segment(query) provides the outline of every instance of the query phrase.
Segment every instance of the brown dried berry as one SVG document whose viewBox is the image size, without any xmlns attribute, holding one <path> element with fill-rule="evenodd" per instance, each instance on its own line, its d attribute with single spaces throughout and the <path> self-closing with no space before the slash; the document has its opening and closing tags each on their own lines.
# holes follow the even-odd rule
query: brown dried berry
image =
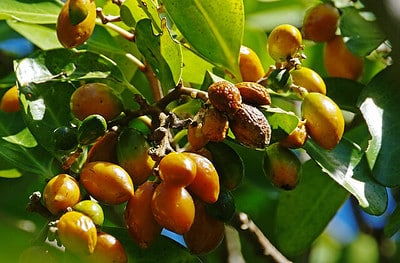
<svg viewBox="0 0 400 263">
<path fill-rule="evenodd" d="M 208 107 L 205 112 L 204 117 L 202 128 L 202 132 L 208 140 L 218 142 L 222 141 L 225 139 L 229 126 L 228 118 L 224 114 L 213 107 Z"/>
<path fill-rule="evenodd" d="M 245 103 L 256 106 L 259 105 L 267 105 L 271 104 L 271 99 L 270 95 L 265 87 L 257 83 L 253 82 L 239 82 L 241 83 L 236 83 L 235 85 L 239 90 L 242 97 L 242 101 Z"/>
<path fill-rule="evenodd" d="M 262 112 L 255 107 L 246 104 L 242 104 L 242 106 L 232 117 L 229 121 L 231 130 L 235 136 L 237 141 L 246 146 L 252 148 L 265 148 L 269 144 L 271 136 L 271 129 L 267 119 L 265 117 Z"/>
<path fill-rule="evenodd" d="M 217 109 L 228 114 L 232 114 L 236 112 L 241 106 L 242 100 L 239 89 L 233 84 L 227 81 L 220 81 L 210 85 L 208 89 L 208 93 L 209 99 L 212 105 Z"/>
</svg>

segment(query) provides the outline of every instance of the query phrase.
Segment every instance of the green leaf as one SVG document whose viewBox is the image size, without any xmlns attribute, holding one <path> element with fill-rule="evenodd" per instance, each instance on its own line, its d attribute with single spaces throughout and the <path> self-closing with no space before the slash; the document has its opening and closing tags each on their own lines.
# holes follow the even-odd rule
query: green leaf
<svg viewBox="0 0 400 263">
<path fill-rule="evenodd" d="M 7 0 L 0 0 L 0 19 L 14 19 L 20 21 L 29 23 L 44 24 L 55 24 L 59 13 L 61 8 L 63 4 L 61 1 L 53 0 L 46 1 L 40 0 L 23 1 Z"/>
<path fill-rule="evenodd" d="M 19 170 L 15 169 L 8 169 L 4 170 L 0 170 L 0 178 L 17 178 L 22 176 L 22 174 Z"/>
<path fill-rule="evenodd" d="M 342 12 L 340 20 L 340 28 L 342 36 L 350 38 L 346 43 L 351 52 L 359 56 L 366 56 L 375 49 L 382 43 L 384 42 L 386 38 L 382 31 L 379 27 L 376 21 L 367 20 L 362 16 L 360 14 L 358 10 L 353 7 L 350 7 L 341 9 Z"/>
<path fill-rule="evenodd" d="M 395 234 L 400 230 L 400 206 L 397 206 L 396 208 L 388 218 L 388 220 L 384 228 L 384 233 L 386 237 L 391 237 Z"/>
<path fill-rule="evenodd" d="M 265 108 L 267 109 L 262 108 L 262 112 L 266 115 L 268 121 L 271 127 L 272 133 L 271 139 L 271 143 L 279 140 L 285 137 L 293 131 L 297 126 L 300 120 L 294 113 L 289 111 L 285 111 L 279 108 L 271 107 Z"/>
<path fill-rule="evenodd" d="M 139 20 L 147 18 L 152 20 L 152 24 L 156 32 L 161 32 L 161 22 L 158 13 L 157 8 L 152 0 L 127 0 L 123 2 L 120 8 L 120 15 L 122 20 L 127 26 L 134 27 Z"/>
<path fill-rule="evenodd" d="M 310 139 L 309 139 L 303 147 L 311 157 L 315 160 L 325 173 L 326 173 L 340 185 L 357 198 L 360 205 L 366 212 L 375 215 L 381 215 L 386 209 L 388 200 L 387 195 L 386 188 L 378 183 L 372 178 L 370 170 L 368 168 L 363 152 L 360 148 L 344 139 L 332 150 L 328 151 L 323 149 Z"/>
<path fill-rule="evenodd" d="M 323 231 L 336 213 L 348 197 L 348 193 L 334 181 L 321 171 L 321 169 L 311 160 L 303 164 L 300 177 L 300 181 L 298 185 L 294 190 L 282 192 L 279 199 L 275 219 L 276 224 L 274 231 L 279 250 L 286 256 L 296 256 L 304 252 Z"/>
<path fill-rule="evenodd" d="M 36 147 L 37 145 L 37 143 L 35 139 L 29 130 L 30 129 L 25 128 L 17 134 L 4 137 L 1 138 L 11 143 L 17 144 L 28 148 Z"/>
<path fill-rule="evenodd" d="M 162 27 L 163 33 L 161 35 L 154 35 L 151 24 L 151 20 L 147 19 L 141 19 L 136 26 L 136 41 L 138 48 L 152 68 L 155 74 L 159 80 L 164 91 L 167 92 L 171 89 L 175 88 L 181 76 L 182 68 L 182 54 L 180 44 L 174 41 L 171 37 L 164 23 Z"/>
<path fill-rule="evenodd" d="M 398 157 L 400 153 L 400 139 L 398 135 L 399 130 L 399 120 L 398 115 L 400 111 L 400 91 L 398 87 L 398 74 L 399 70 L 398 67 L 392 66 L 383 70 L 374 77 L 367 85 L 360 96 L 359 103 L 359 107 L 366 122 L 372 138 L 369 143 L 369 147 L 366 153 L 369 166 L 372 170 L 373 176 L 381 183 L 386 186 L 396 186 L 400 185 L 400 176 L 399 178 L 400 169 L 397 163 Z"/>
<path fill-rule="evenodd" d="M 194 0 L 165 0 L 163 2 L 168 13 L 177 27 L 189 43 L 191 47 L 211 62 L 229 71 L 236 79 L 241 80 L 238 62 L 239 52 L 243 34 L 244 20 L 244 12 L 242 0 L 233 0 L 229 1 L 221 0 L 208 1 Z"/>
</svg>

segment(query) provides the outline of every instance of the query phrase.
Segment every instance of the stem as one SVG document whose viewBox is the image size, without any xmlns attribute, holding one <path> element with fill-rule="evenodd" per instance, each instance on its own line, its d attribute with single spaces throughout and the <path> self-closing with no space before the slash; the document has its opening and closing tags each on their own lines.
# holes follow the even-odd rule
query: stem
<svg viewBox="0 0 400 263">
<path fill-rule="evenodd" d="M 275 262 L 286 263 L 292 262 L 286 258 L 268 239 L 262 232 L 258 227 L 249 217 L 245 212 L 239 212 L 235 214 L 234 218 L 230 224 L 239 231 L 246 232 L 252 240 L 258 244 L 262 250 L 263 254 L 266 256 L 270 256 Z"/>
<path fill-rule="evenodd" d="M 96 11 L 97 15 L 101 20 L 102 24 L 103 24 L 110 29 L 116 32 L 129 41 L 135 41 L 135 34 L 132 33 L 127 31 L 124 29 L 110 22 L 116 22 L 121 21 L 121 18 L 118 16 L 108 16 L 104 14 L 102 8 L 97 8 Z"/>
<path fill-rule="evenodd" d="M 148 63 L 145 63 L 143 68 L 141 68 L 142 71 L 145 75 L 149 83 L 152 93 L 154 100 L 154 101 L 158 102 L 164 96 L 162 88 L 160 82 L 154 73 L 151 67 Z"/>
</svg>

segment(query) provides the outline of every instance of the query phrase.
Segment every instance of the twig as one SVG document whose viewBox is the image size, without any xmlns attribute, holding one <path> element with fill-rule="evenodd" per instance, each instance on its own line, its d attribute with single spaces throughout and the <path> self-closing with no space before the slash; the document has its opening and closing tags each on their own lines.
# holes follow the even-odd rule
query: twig
<svg viewBox="0 0 400 263">
<path fill-rule="evenodd" d="M 231 225 L 239 231 L 246 231 L 250 236 L 254 240 L 258 243 L 261 248 L 264 255 L 269 256 L 276 262 L 283 263 L 290 263 L 291 261 L 286 258 L 268 239 L 262 232 L 258 227 L 249 217 L 246 213 L 242 212 L 237 212 L 232 220 Z"/>
<path fill-rule="evenodd" d="M 151 67 L 148 63 L 145 63 L 143 68 L 141 68 L 141 70 L 145 75 L 149 83 L 152 93 L 154 100 L 154 101 L 158 102 L 164 96 L 162 88 L 160 82 L 154 73 Z"/>
<path fill-rule="evenodd" d="M 116 22 L 121 21 L 121 18 L 118 16 L 108 16 L 104 14 L 102 8 L 97 8 L 96 11 L 97 17 L 99 17 L 104 25 L 109 28 L 116 32 L 129 41 L 135 41 L 135 34 L 132 33 L 127 31 L 124 29 L 110 22 Z"/>
</svg>

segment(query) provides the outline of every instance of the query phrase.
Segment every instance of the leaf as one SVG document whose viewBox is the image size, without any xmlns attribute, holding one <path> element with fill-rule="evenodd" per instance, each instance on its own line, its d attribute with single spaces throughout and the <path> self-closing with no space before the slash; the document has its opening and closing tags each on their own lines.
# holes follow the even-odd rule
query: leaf
<svg viewBox="0 0 400 263">
<path fill-rule="evenodd" d="M 169 34 L 165 24 L 162 25 L 163 35 L 154 35 L 151 25 L 151 20 L 147 19 L 141 19 L 136 26 L 136 41 L 138 48 L 152 68 L 155 74 L 159 80 L 164 91 L 167 92 L 175 87 L 180 79 L 182 70 L 182 54 L 180 44 L 174 41 Z"/>
<path fill-rule="evenodd" d="M 0 0 L 0 19 L 13 19 L 24 22 L 28 23 L 45 24 L 55 24 L 59 13 L 61 8 L 63 4 L 61 1 L 53 0 L 46 1 L 40 0 L 21 1 L 9 0 Z"/>
<path fill-rule="evenodd" d="M 17 178 L 22 176 L 22 174 L 19 170 L 15 169 L 9 169 L 5 170 L 0 170 L 0 178 Z"/>
<path fill-rule="evenodd" d="M 11 143 L 17 144 L 28 148 L 36 147 L 37 146 L 37 142 L 36 141 L 32 134 L 30 133 L 29 129 L 25 128 L 17 134 L 5 137 L 2 137 L 2 139 Z"/>
<path fill-rule="evenodd" d="M 388 220 L 384 228 L 384 232 L 385 236 L 389 238 L 396 234 L 400 229 L 400 206 L 397 206 L 396 208 L 388 218 Z"/>
<path fill-rule="evenodd" d="M 320 170 L 316 163 L 311 160 L 303 164 L 300 177 L 300 181 L 298 185 L 294 190 L 282 192 L 278 202 L 275 219 L 276 224 L 274 231 L 278 248 L 287 256 L 296 256 L 304 252 L 323 231 L 336 213 L 348 197 L 348 193 L 335 182 Z"/>
<path fill-rule="evenodd" d="M 375 49 L 382 43 L 384 42 L 386 38 L 382 31 L 379 27 L 376 21 L 370 21 L 361 16 L 358 10 L 353 7 L 346 8 L 341 9 L 342 12 L 340 20 L 340 28 L 342 36 L 350 38 L 346 43 L 351 52 L 359 56 L 366 56 Z"/>
<path fill-rule="evenodd" d="M 326 173 L 340 185 L 357 198 L 360 205 L 366 212 L 375 215 L 381 215 L 386 209 L 388 200 L 387 195 L 386 188 L 375 181 L 372 177 L 367 165 L 363 152 L 360 148 L 344 139 L 332 150 L 328 151 L 321 148 L 310 138 L 303 147 L 311 157 L 311 158 L 315 160 L 325 173 Z"/>
<path fill-rule="evenodd" d="M 233 0 L 229 1 L 221 0 L 208 1 L 194 0 L 165 0 L 163 2 L 168 13 L 177 27 L 189 43 L 191 47 L 211 62 L 229 71 L 237 79 L 241 79 L 238 63 L 239 52 L 243 34 L 244 20 L 244 10 L 242 0 Z"/>
<path fill-rule="evenodd" d="M 153 1 L 149 0 L 127 0 L 123 2 L 120 8 L 120 15 L 122 20 L 127 26 L 134 27 L 139 20 L 147 18 L 152 20 L 152 24 L 156 32 L 161 32 L 161 24 L 157 9 Z"/>
<path fill-rule="evenodd" d="M 398 113 L 400 112 L 400 91 L 398 87 L 399 79 L 399 69 L 394 66 L 390 66 L 378 73 L 367 85 L 360 96 L 358 104 L 364 118 L 368 126 L 369 131 L 372 136 L 366 154 L 369 166 L 372 171 L 372 176 L 381 183 L 386 186 L 392 187 L 400 185 L 400 176 L 399 178 L 400 169 L 397 163 L 400 152 L 399 123 Z"/>
<path fill-rule="evenodd" d="M 267 109 L 262 108 L 262 112 L 266 115 L 268 121 L 271 127 L 272 133 L 271 139 L 271 143 L 279 140 L 285 137 L 293 131 L 297 126 L 300 120 L 294 113 L 289 111 L 285 111 L 279 108 L 268 107 Z"/>
</svg>

